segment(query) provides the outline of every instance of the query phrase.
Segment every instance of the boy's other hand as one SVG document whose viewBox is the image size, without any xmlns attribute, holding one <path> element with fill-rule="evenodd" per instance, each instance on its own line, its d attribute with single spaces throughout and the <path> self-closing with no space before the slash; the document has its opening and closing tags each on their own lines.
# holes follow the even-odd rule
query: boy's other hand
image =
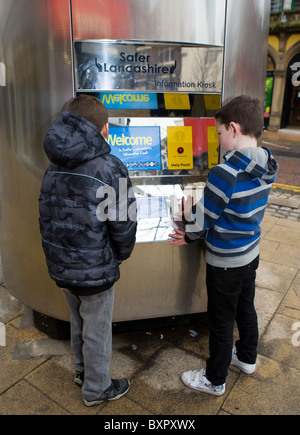
<svg viewBox="0 0 300 435">
<path fill-rule="evenodd" d="M 177 229 L 174 229 L 174 233 L 169 235 L 170 239 L 174 239 L 169 243 L 175 246 L 184 246 L 189 244 L 185 241 L 185 232 Z"/>
</svg>

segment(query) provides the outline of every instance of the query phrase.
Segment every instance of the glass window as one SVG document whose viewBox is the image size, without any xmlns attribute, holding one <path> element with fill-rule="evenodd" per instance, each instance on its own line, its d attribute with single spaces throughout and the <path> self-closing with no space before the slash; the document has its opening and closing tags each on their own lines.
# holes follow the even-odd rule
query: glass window
<svg viewBox="0 0 300 435">
<path fill-rule="evenodd" d="M 294 0 L 294 10 L 299 10 L 300 8 L 300 0 Z"/>
<path fill-rule="evenodd" d="M 276 13 L 276 12 L 280 12 L 282 9 L 283 1 L 281 0 L 271 0 L 271 12 Z"/>
<path fill-rule="evenodd" d="M 293 2 L 293 0 L 284 0 L 284 10 L 292 10 Z"/>
</svg>

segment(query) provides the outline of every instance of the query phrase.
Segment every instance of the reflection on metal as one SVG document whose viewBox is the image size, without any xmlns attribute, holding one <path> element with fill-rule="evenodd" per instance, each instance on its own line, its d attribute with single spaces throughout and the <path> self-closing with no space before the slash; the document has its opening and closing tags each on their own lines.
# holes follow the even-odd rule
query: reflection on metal
<svg viewBox="0 0 300 435">
<path fill-rule="evenodd" d="M 121 280 L 116 286 L 116 295 L 114 313 L 114 321 L 125 321 L 184 315 L 198 313 L 206 311 L 207 303 L 205 281 L 206 267 L 204 255 L 204 244 L 200 242 L 181 249 L 171 249 L 169 242 L 160 242 L 158 243 L 144 243 L 136 244 L 133 256 L 121 266 Z"/>
<path fill-rule="evenodd" d="M 166 43 L 197 44 L 223 46 L 224 42 L 225 10 L 227 0 L 96 0 L 72 0 L 73 28 L 74 40 L 109 40 L 162 42 Z M 59 0 L 50 0 L 55 1 L 59 4 Z"/>
<path fill-rule="evenodd" d="M 178 44 L 166 45 L 124 44 L 103 42 L 75 41 L 76 63 L 76 90 L 92 90 L 97 91 L 106 90 L 142 91 L 221 93 L 222 81 L 223 49 L 216 47 L 183 46 Z"/>
<path fill-rule="evenodd" d="M 54 2 L 47 0 L 0 0 L 0 61 L 6 65 L 6 87 L 0 87 L 0 135 L 1 139 L 0 154 L 0 220 L 0 245 L 4 278 L 6 285 L 18 300 L 40 312 L 64 320 L 68 319 L 68 309 L 60 290 L 53 283 L 48 275 L 41 244 L 38 219 L 38 199 L 43 175 L 49 162 L 44 152 L 43 145 L 45 133 L 65 102 L 73 95 L 71 39 L 70 26 L 70 0 L 59 0 L 59 7 L 54 9 Z"/>
<path fill-rule="evenodd" d="M 266 77 L 267 54 L 269 27 L 271 2 L 262 0 L 227 0 L 227 7 L 224 68 L 223 100 L 229 99 L 237 95 L 251 95 L 264 101 L 265 97 L 265 87 L 264 85 Z"/>
<path fill-rule="evenodd" d="M 0 62 L 0 86 L 6 86 L 6 68 L 4 63 Z"/>
</svg>

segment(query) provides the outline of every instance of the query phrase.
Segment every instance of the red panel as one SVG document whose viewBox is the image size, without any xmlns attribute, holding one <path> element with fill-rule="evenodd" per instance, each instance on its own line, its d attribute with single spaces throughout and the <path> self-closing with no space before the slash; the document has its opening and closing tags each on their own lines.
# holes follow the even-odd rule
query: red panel
<svg viewBox="0 0 300 435">
<path fill-rule="evenodd" d="M 193 152 L 194 156 L 199 156 L 204 153 L 208 151 L 208 144 L 207 127 L 216 125 L 215 118 L 184 118 L 184 126 L 191 126 L 193 129 Z"/>
</svg>

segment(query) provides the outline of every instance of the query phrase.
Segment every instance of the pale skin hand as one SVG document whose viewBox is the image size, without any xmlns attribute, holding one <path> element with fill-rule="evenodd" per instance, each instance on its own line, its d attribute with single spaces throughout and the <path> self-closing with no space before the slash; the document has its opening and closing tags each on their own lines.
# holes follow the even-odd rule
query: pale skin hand
<svg viewBox="0 0 300 435">
<path fill-rule="evenodd" d="M 185 241 L 185 232 L 178 229 L 174 228 L 174 233 L 169 235 L 169 236 L 172 240 L 169 244 L 176 246 L 185 246 L 189 244 Z M 182 209 L 183 211 L 179 213 L 176 213 L 176 216 L 183 218 L 186 216 L 184 215 L 189 216 L 191 212 L 193 204 L 193 199 L 190 195 L 186 201 L 183 197 L 182 202 Z"/>
<path fill-rule="evenodd" d="M 169 235 L 169 237 L 173 239 L 170 243 L 171 245 L 178 246 L 184 246 L 189 244 L 185 241 L 185 232 L 182 231 L 177 229 L 174 229 L 174 233 Z"/>
</svg>

